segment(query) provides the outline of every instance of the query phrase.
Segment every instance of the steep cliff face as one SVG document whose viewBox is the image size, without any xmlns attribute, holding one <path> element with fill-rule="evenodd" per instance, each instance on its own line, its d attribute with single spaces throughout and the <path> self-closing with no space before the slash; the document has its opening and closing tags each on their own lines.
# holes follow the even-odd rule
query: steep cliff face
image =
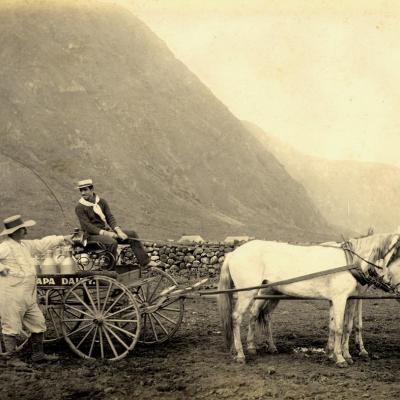
<svg viewBox="0 0 400 400">
<path fill-rule="evenodd" d="M 198 233 L 210 239 L 219 239 L 228 234 L 249 234 L 253 236 L 281 239 L 332 237 L 333 233 L 312 203 L 303 187 L 291 178 L 279 162 L 245 131 L 242 125 L 197 77 L 191 73 L 145 25 L 124 8 L 95 1 L 50 2 L 52 1 L 3 2 L 0 6 L 0 129 L 1 135 L 0 174 L 3 189 L 0 194 L 2 218 L 17 211 L 46 223 L 46 231 L 68 229 L 77 224 L 73 211 L 78 194 L 73 185 L 78 179 L 93 178 L 98 191 L 107 198 L 121 224 L 135 227 L 143 236 L 160 238 L 177 237 L 184 233 Z M 68 225 L 64 225 L 60 209 L 51 192 L 56 196 L 65 212 Z"/>
<path fill-rule="evenodd" d="M 359 232 L 366 233 L 369 227 L 373 227 L 376 232 L 392 232 L 398 229 L 400 224 L 398 216 L 398 200 L 400 196 L 400 169 L 394 166 L 384 164 L 352 161 L 331 161 L 305 155 L 295 150 L 275 137 L 266 133 L 253 124 L 245 122 L 244 125 L 252 135 L 269 152 L 275 155 L 279 161 L 283 164 L 290 175 L 305 187 L 312 200 L 326 219 L 332 224 L 339 225 L 346 229 Z"/>
</svg>

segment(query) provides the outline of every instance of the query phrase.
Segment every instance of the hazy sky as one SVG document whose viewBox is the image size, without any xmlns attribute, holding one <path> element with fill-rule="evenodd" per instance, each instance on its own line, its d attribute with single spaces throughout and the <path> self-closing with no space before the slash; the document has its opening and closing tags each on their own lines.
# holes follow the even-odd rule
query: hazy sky
<svg viewBox="0 0 400 400">
<path fill-rule="evenodd" d="M 358 0 L 334 2 L 330 1 L 292 0 L 119 0 L 124 4 L 130 6 L 135 14 L 147 24 L 168 46 L 213 92 L 237 117 L 257 124 L 265 130 L 305 153 L 333 159 L 349 159 L 379 161 L 400 165 L 400 2 Z"/>
</svg>

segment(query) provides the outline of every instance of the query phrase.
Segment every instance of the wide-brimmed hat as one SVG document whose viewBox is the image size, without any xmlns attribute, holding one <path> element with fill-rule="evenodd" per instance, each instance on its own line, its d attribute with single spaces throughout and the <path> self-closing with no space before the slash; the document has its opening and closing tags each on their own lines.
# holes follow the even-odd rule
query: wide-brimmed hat
<svg viewBox="0 0 400 400">
<path fill-rule="evenodd" d="M 86 179 L 84 180 L 78 181 L 77 187 L 75 188 L 79 189 L 87 187 L 93 186 L 93 182 L 92 179 Z"/>
<path fill-rule="evenodd" d="M 30 227 L 36 224 L 37 223 L 33 220 L 28 220 L 24 222 L 21 217 L 21 215 L 15 215 L 7 218 L 3 221 L 5 228 L 1 233 L 0 231 L 0 236 L 4 235 L 8 235 L 13 233 L 19 229 L 25 227 Z"/>
</svg>

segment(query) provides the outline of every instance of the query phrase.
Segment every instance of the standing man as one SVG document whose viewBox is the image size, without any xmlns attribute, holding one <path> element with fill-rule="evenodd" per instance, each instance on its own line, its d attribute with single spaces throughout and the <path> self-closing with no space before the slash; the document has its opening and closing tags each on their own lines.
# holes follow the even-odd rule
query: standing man
<svg viewBox="0 0 400 400">
<path fill-rule="evenodd" d="M 90 243 L 97 242 L 103 245 L 113 254 L 116 260 L 118 243 L 129 243 L 138 261 L 141 266 L 152 266 L 156 263 L 151 262 L 149 257 L 140 241 L 136 240 L 138 236 L 136 232 L 132 230 L 123 230 L 118 226 L 107 202 L 104 198 L 100 198 L 94 191 L 92 179 L 88 179 L 77 182 L 81 197 L 75 209 L 76 214 L 79 220 L 82 230 L 88 235 L 87 242 Z"/>
<path fill-rule="evenodd" d="M 48 236 L 38 240 L 24 240 L 27 233 L 27 228 L 37 224 L 32 220 L 23 221 L 20 215 L 15 215 L 4 220 L 5 229 L 0 234 L 7 237 L 0 244 L 0 307 L 1 327 L 6 351 L 10 356 L 6 364 L 16 367 L 23 367 L 27 365 L 16 355 L 17 341 L 16 336 L 21 334 L 23 327 L 31 332 L 32 358 L 33 362 L 52 361 L 59 357 L 45 355 L 43 351 L 44 332 L 46 331 L 45 319 L 37 303 L 36 286 L 36 272 L 34 256 L 41 253 L 66 241 L 71 242 L 71 236 Z"/>
</svg>

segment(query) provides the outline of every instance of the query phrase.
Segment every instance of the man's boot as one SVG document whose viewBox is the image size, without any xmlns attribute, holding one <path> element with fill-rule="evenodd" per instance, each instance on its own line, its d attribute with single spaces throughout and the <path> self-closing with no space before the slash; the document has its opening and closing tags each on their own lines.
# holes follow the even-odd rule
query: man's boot
<svg viewBox="0 0 400 400">
<path fill-rule="evenodd" d="M 17 349 L 17 340 L 15 336 L 11 335 L 4 335 L 3 333 L 3 339 L 5 347 L 5 350 L 7 354 L 7 366 L 18 368 L 27 368 L 28 364 L 23 361 L 18 357 L 16 349 Z"/>
<path fill-rule="evenodd" d="M 39 333 L 32 333 L 31 335 L 32 355 L 31 357 L 32 361 L 37 363 L 44 362 L 55 361 L 59 360 L 59 357 L 55 355 L 48 355 L 44 353 L 43 348 L 43 344 L 44 336 L 43 332 Z"/>
</svg>

